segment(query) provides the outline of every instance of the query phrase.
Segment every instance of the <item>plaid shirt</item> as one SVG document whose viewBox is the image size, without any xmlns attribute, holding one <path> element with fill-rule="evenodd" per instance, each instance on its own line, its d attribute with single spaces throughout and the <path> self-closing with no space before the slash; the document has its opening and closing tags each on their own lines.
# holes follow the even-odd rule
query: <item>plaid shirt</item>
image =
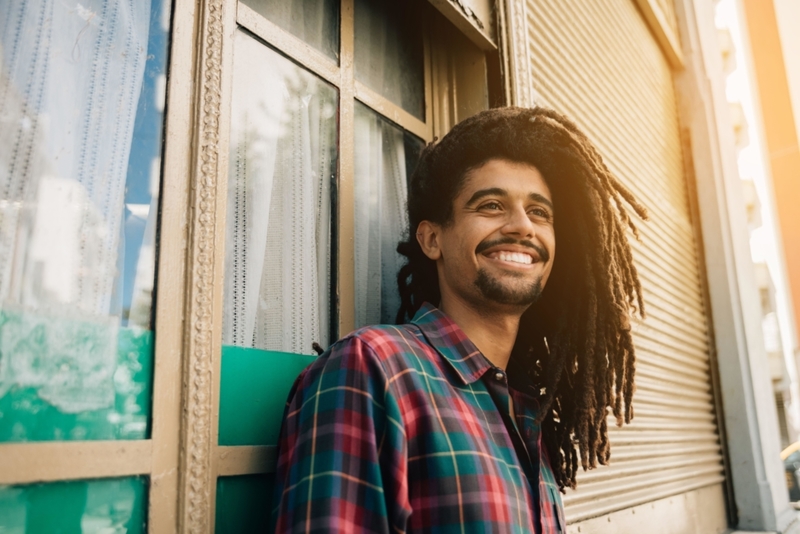
<svg viewBox="0 0 800 534">
<path fill-rule="evenodd" d="M 425 304 L 410 324 L 399 326 L 375 326 L 361 329 L 340 340 L 298 377 L 291 391 L 280 436 L 273 517 L 277 532 L 422 532 L 455 533 L 511 532 L 553 534 L 565 531 L 562 503 L 535 420 L 537 399 L 508 386 L 507 375 L 488 361 L 455 323 L 433 306 Z M 516 422 L 512 422 L 509 408 L 512 400 Z"/>
</svg>

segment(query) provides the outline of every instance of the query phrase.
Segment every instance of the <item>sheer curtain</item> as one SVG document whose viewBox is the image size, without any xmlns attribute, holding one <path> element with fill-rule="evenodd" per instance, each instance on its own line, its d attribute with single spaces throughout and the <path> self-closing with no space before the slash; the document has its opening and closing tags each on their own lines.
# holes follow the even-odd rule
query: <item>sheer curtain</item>
<svg viewBox="0 0 800 534">
<path fill-rule="evenodd" d="M 406 154 L 403 131 L 361 104 L 356 104 L 355 123 L 355 143 L 356 149 L 355 172 L 355 245 L 356 327 L 370 324 L 393 323 L 400 303 L 396 279 L 398 270 L 403 265 L 403 258 L 395 250 L 408 225 L 406 208 L 407 190 Z"/>
<path fill-rule="evenodd" d="M 227 218 L 223 344 L 310 354 L 313 342 L 328 344 L 330 318 L 330 230 L 331 212 L 330 188 L 335 167 L 337 94 L 334 89 L 243 33 L 237 33 L 235 40 L 234 80 Z"/>
<path fill-rule="evenodd" d="M 67 414 L 112 406 L 120 309 L 114 300 L 127 168 L 146 59 L 150 12 L 150 1 L 94 0 L 70 3 L 53 0 L 5 0 L 0 6 L 0 244 L 0 354 L 0 398 L 13 386 L 37 388 L 37 394 Z"/>
<path fill-rule="evenodd" d="M 65 305 L 71 310 L 102 315 L 110 314 L 112 298 L 123 209 L 124 188 L 138 99 L 141 90 L 147 47 L 150 2 L 125 2 L 121 0 L 89 0 L 74 5 L 54 0 L 7 0 L 1 8 L 5 18 L 1 26 L 2 70 L 0 77 L 0 116 L 2 135 L 0 154 L 0 228 L 0 302 L 36 307 Z"/>
</svg>

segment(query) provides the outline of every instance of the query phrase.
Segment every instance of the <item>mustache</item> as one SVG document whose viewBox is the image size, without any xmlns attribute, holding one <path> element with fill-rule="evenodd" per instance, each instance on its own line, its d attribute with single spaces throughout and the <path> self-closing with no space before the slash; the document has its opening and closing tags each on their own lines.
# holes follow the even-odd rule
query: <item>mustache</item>
<svg viewBox="0 0 800 534">
<path fill-rule="evenodd" d="M 550 258 L 550 254 L 544 247 L 539 246 L 528 240 L 519 240 L 508 237 L 503 237 L 498 239 L 483 241 L 476 248 L 476 253 L 479 254 L 493 247 L 501 245 L 518 245 L 532 249 L 536 251 L 541 261 L 546 263 Z"/>
</svg>

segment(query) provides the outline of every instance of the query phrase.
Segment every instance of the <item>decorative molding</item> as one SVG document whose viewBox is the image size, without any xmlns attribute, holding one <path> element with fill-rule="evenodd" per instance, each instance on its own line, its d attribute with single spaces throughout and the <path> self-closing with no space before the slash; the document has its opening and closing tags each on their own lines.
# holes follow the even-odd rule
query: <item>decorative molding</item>
<svg viewBox="0 0 800 534">
<path fill-rule="evenodd" d="M 182 431 L 181 486 L 180 490 L 181 512 L 179 520 L 182 532 L 199 533 L 211 532 L 213 515 L 211 510 L 214 480 L 211 466 L 214 431 L 213 426 L 214 313 L 215 247 L 217 227 L 218 181 L 220 174 L 220 123 L 223 83 L 222 74 L 224 23 L 224 0 L 203 0 L 198 5 L 201 20 L 197 71 L 200 82 L 197 93 L 198 111 L 195 127 L 195 158 L 192 179 L 192 214 L 187 302 L 187 315 L 189 319 L 186 344 L 183 404 L 185 417 Z"/>
<path fill-rule="evenodd" d="M 510 45 L 509 55 L 511 62 L 511 68 L 508 74 L 512 79 L 512 105 L 528 107 L 534 104 L 532 100 L 530 62 L 527 32 L 527 19 L 526 0 L 507 0 L 508 27 L 509 47 Z"/>
</svg>

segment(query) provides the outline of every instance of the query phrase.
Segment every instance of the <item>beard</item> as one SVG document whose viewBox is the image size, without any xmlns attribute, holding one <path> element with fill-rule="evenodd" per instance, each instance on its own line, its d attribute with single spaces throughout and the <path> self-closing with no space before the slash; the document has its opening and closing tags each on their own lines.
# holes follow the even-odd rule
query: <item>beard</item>
<svg viewBox="0 0 800 534">
<path fill-rule="evenodd" d="M 542 281 L 540 277 L 525 288 L 509 288 L 496 279 L 491 277 L 485 269 L 479 269 L 474 284 L 480 292 L 485 298 L 498 304 L 523 307 L 528 307 L 537 301 L 541 295 L 542 289 Z"/>
</svg>

